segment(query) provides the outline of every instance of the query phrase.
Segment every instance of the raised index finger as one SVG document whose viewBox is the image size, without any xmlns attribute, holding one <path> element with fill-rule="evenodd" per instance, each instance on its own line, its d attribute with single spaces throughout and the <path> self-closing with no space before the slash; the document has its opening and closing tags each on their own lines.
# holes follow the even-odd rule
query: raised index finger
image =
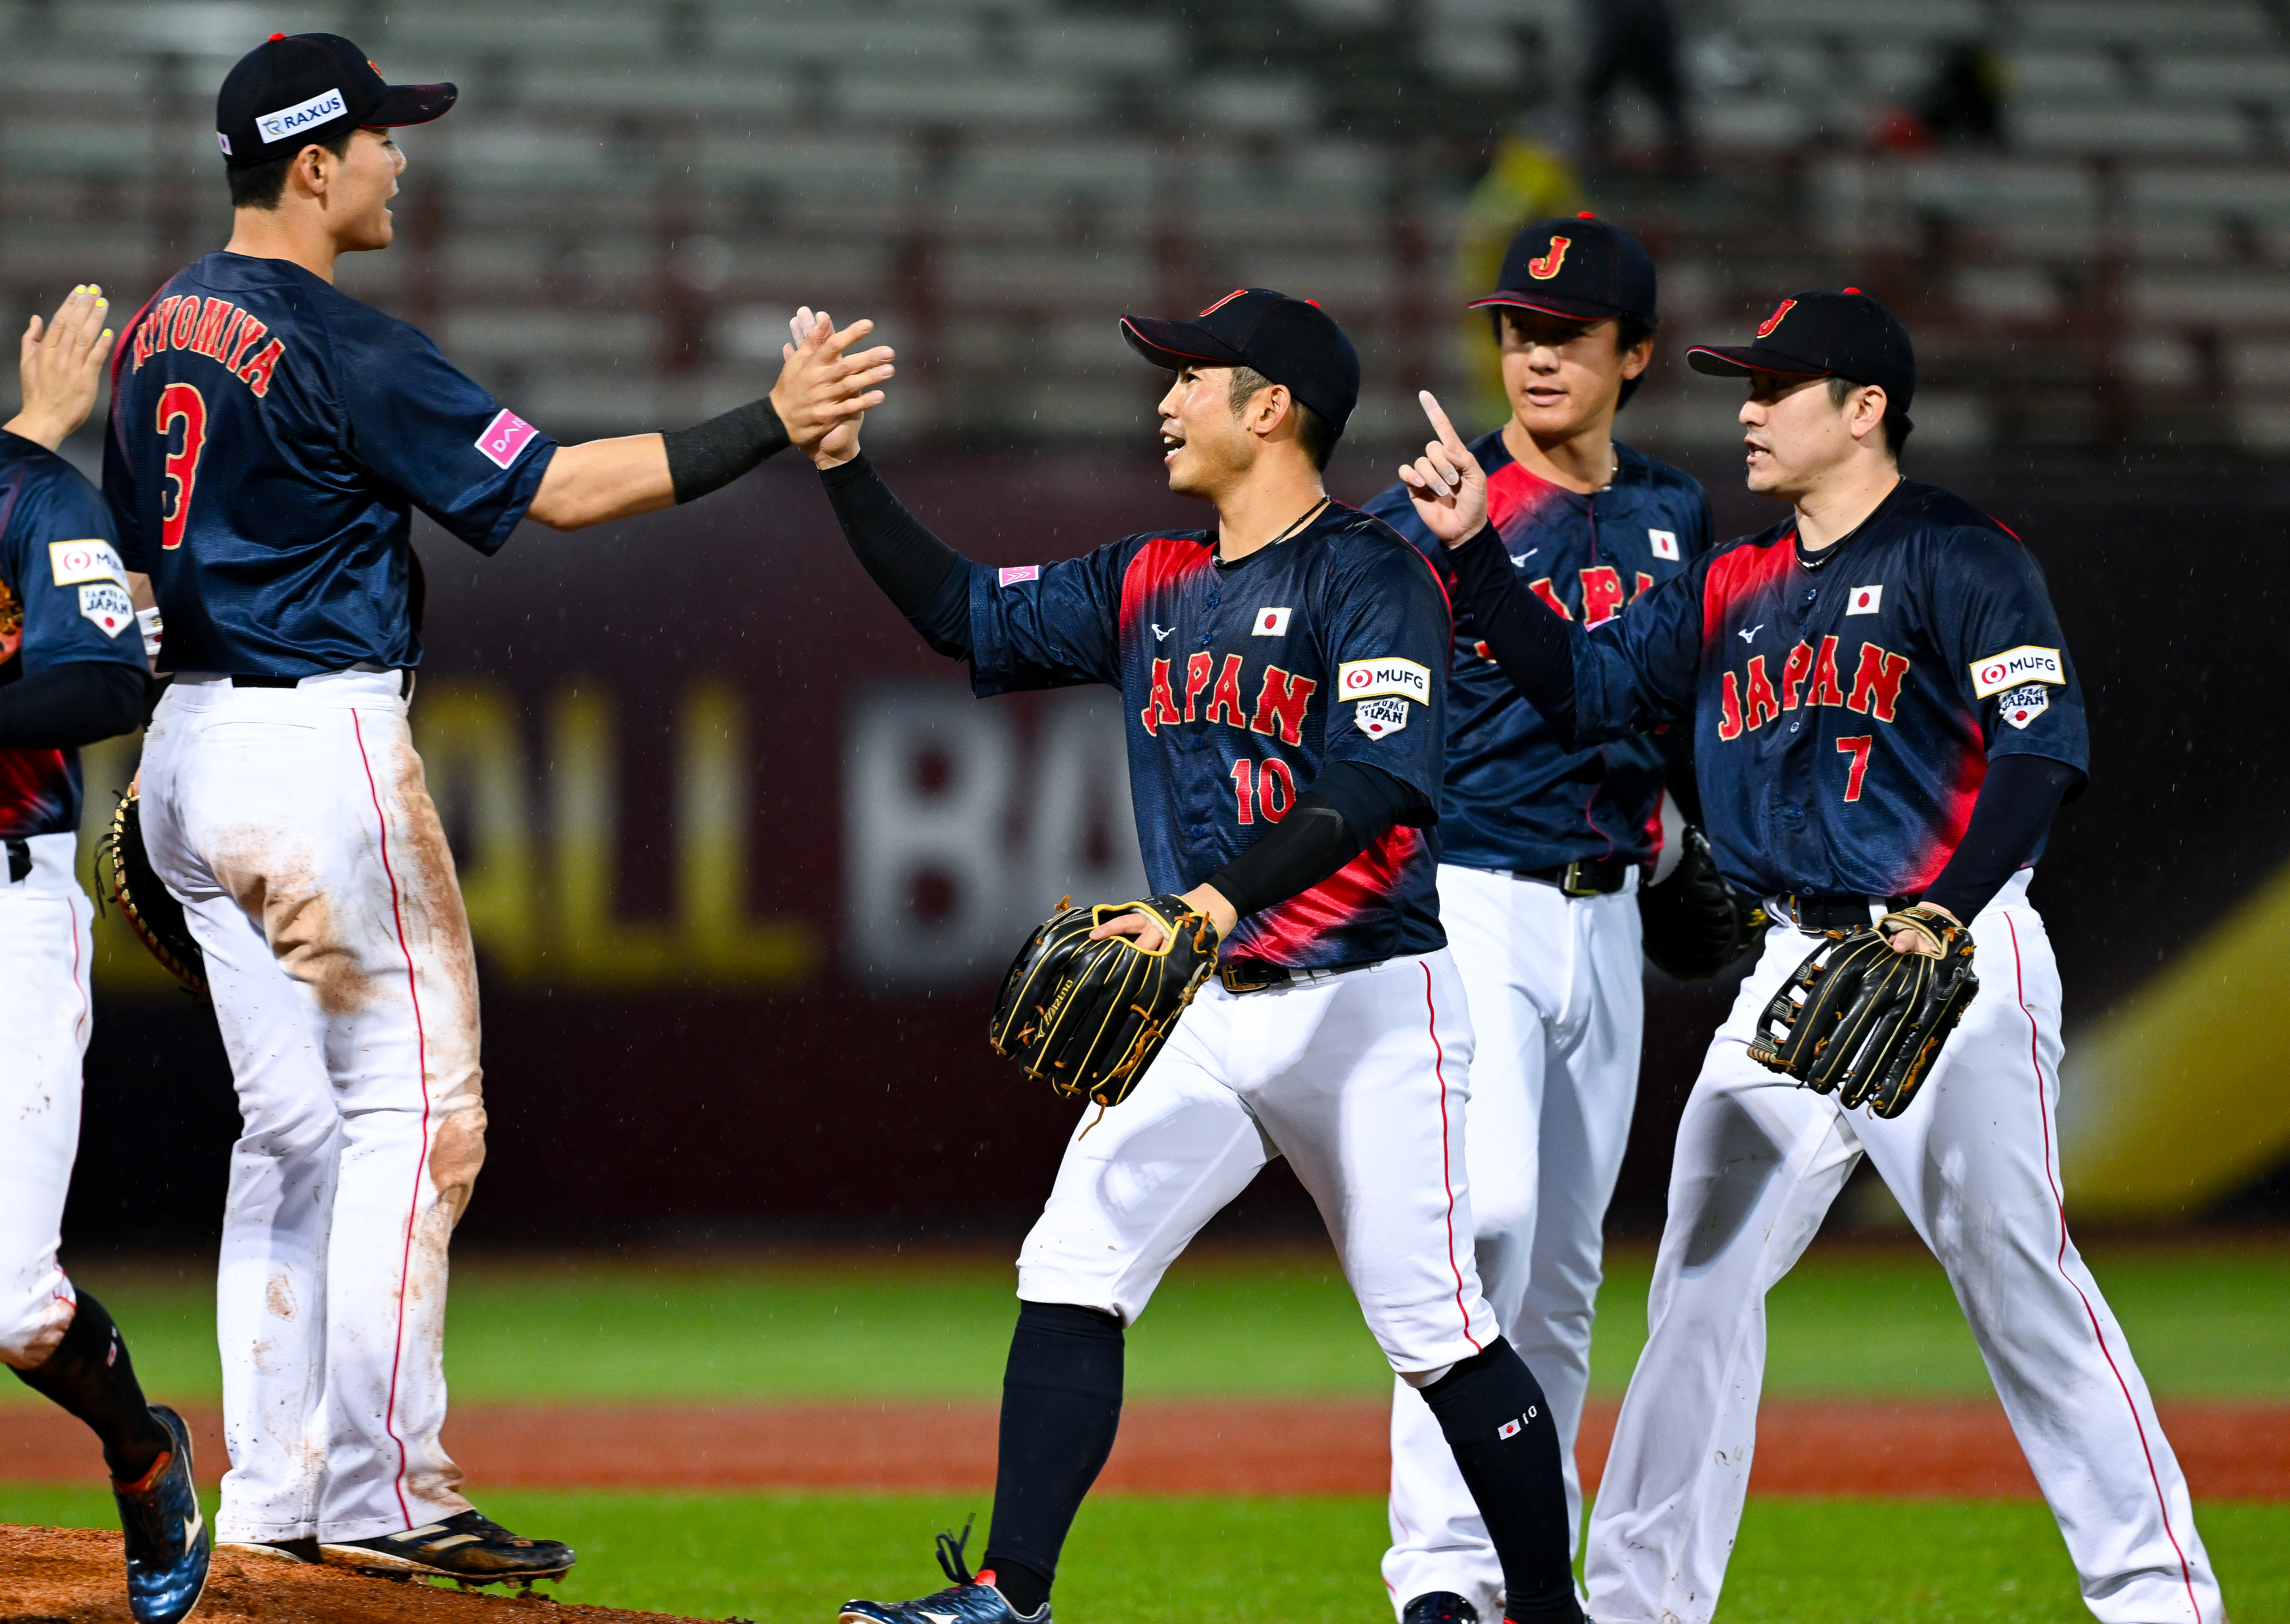
<svg viewBox="0 0 2290 1624">
<path fill-rule="evenodd" d="M 1464 445 L 1445 412 L 1431 392 L 1427 389 L 1419 392 L 1419 399 L 1443 447 L 1453 452 L 1468 455 Z"/>
</svg>

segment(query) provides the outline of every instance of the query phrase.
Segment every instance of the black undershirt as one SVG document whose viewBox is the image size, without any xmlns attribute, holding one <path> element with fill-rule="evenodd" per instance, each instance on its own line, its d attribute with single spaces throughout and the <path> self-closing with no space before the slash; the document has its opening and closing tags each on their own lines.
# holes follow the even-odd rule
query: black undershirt
<svg viewBox="0 0 2290 1624">
<path fill-rule="evenodd" d="M 109 660 L 71 660 L 9 682 L 0 675 L 0 748 L 73 748 L 136 730 L 144 721 L 149 678 L 135 667 Z"/>
</svg>

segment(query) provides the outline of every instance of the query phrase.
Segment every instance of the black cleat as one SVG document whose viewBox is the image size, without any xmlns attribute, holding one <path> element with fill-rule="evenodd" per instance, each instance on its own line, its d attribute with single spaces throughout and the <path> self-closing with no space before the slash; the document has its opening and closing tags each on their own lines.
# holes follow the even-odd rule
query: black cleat
<svg viewBox="0 0 2290 1624">
<path fill-rule="evenodd" d="M 845 1603 L 838 1615 L 838 1624 L 1051 1624 L 1051 1605 L 1046 1601 L 1034 1615 L 1018 1615 L 997 1587 L 988 1581 L 957 1585 L 917 1600 L 889 1604 L 856 1599 Z"/>
<path fill-rule="evenodd" d="M 560 1578 L 575 1564 L 575 1552 L 561 1542 L 525 1539 L 497 1524 L 473 1508 L 455 1516 L 401 1532 L 357 1540 L 324 1542 L 319 1548 L 325 1564 L 392 1577 L 436 1576 L 455 1579 L 466 1586 Z"/>
<path fill-rule="evenodd" d="M 1408 1603 L 1403 1612 L 1402 1624 L 1479 1624 L 1479 1616 L 1475 1607 L 1461 1595 L 1446 1592 L 1432 1592 L 1417 1596 Z"/>
</svg>

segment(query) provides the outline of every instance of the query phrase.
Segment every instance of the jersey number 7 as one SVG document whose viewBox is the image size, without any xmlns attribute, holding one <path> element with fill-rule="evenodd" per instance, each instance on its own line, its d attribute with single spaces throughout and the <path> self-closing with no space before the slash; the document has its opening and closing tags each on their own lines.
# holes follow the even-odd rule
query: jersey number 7
<svg viewBox="0 0 2290 1624">
<path fill-rule="evenodd" d="M 172 486 L 162 517 L 162 548 L 170 550 L 180 548 L 206 434 L 207 410 L 203 396 L 194 385 L 177 381 L 165 387 L 157 404 L 157 431 L 164 443 L 172 438 L 173 425 L 180 420 L 183 427 L 182 447 L 164 452 L 164 475 Z"/>
</svg>

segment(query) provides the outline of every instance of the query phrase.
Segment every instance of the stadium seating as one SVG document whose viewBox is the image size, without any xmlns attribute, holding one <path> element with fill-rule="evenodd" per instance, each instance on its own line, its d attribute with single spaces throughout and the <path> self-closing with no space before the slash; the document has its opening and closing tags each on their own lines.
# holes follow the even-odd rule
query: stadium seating
<svg viewBox="0 0 2290 1624">
<path fill-rule="evenodd" d="M 464 95 L 452 118 L 402 136 L 412 160 L 395 252 L 345 262 L 343 284 L 430 328 L 483 379 L 568 435 L 680 420 L 752 396 L 769 376 L 786 312 L 800 300 L 877 316 L 912 358 L 885 433 L 1087 437 L 1141 428 L 1152 392 L 1126 370 L 1110 318 L 1122 308 L 1181 308 L 1248 282 L 1320 296 L 1360 338 L 1368 372 L 1362 437 L 1412 433 L 1413 387 L 1453 378 L 1454 244 L 1476 166 L 1497 131 L 1559 129 L 1589 38 L 1576 0 L 1252 0 L 1186 11 L 1138 0 L 553 0 L 551 4 L 0 0 L 0 285 L 16 317 L 91 276 L 135 300 L 176 264 L 220 240 L 226 220 L 206 124 L 212 88 L 235 55 L 275 27 L 347 31 L 399 78 L 454 78 Z M 1698 150 L 1682 173 L 1660 153 L 1651 107 L 1627 92 L 1616 112 L 1619 155 L 1585 180 L 1598 207 L 1639 228 L 1662 255 L 1672 329 L 1736 326 L 1782 291 L 1853 281 L 1897 303 L 1919 333 L 1931 380 L 1920 433 L 1934 450 L 2285 449 L 2290 436 L 2290 308 L 2279 293 L 2290 236 L 2290 12 L 2258 0 L 1712 0 L 1688 12 L 1683 44 Z M 2003 92 L 1996 140 L 1955 140 L 1922 117 L 1943 52 L 1976 41 L 1991 52 Z M 1634 433 L 1688 442 L 1732 433 L 1668 361 L 1649 380 Z"/>
</svg>

